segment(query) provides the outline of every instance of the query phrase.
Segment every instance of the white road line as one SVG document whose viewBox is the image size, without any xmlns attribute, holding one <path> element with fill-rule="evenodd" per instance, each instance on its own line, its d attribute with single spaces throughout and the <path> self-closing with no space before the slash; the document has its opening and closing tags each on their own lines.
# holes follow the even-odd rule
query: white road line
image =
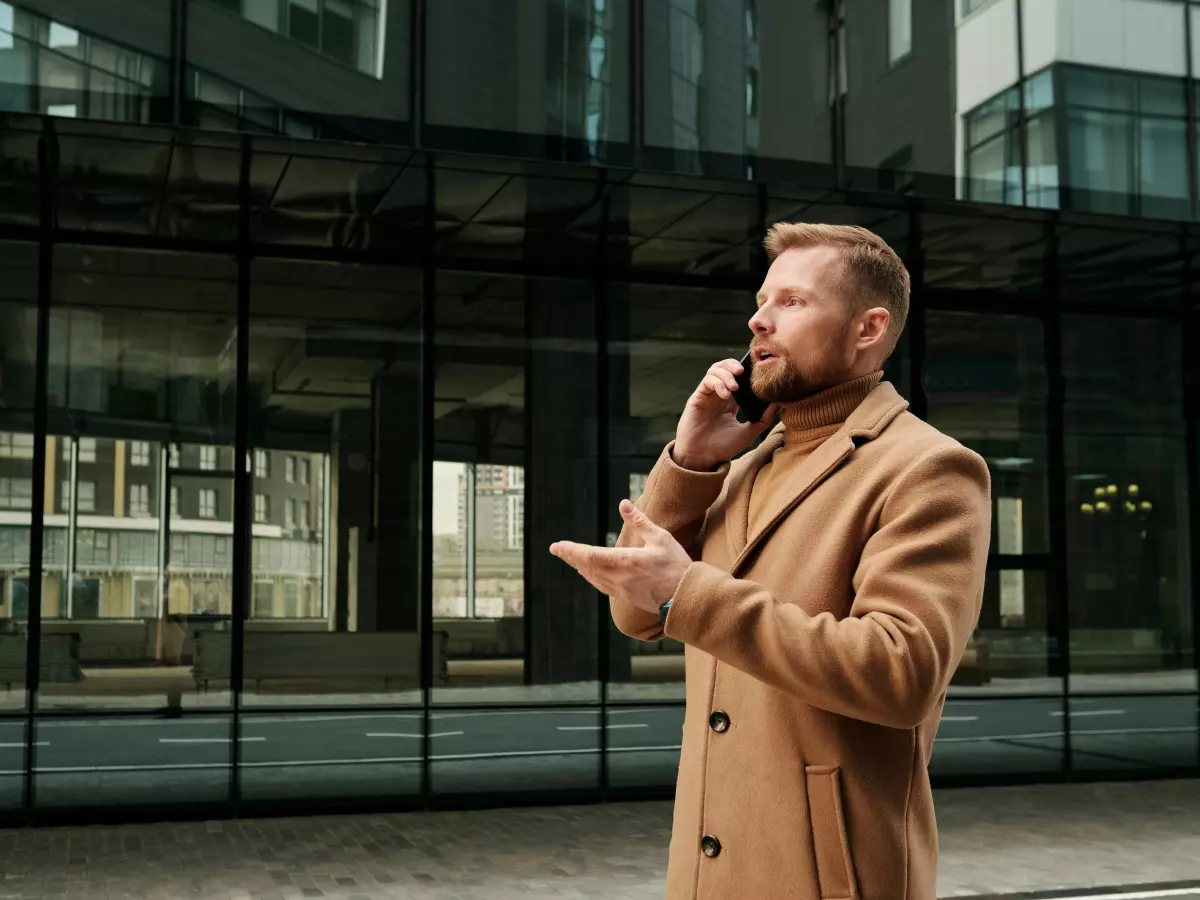
<svg viewBox="0 0 1200 900">
<path fill-rule="evenodd" d="M 602 726 L 598 725 L 588 725 L 584 726 L 557 726 L 557 731 L 600 731 Z M 610 723 L 603 727 L 609 730 L 619 729 L 648 728 L 649 724 L 636 724 L 632 723 L 624 724 L 618 724 Z"/>
<path fill-rule="evenodd" d="M 172 726 L 197 727 L 207 725 L 228 726 L 228 718 L 207 718 L 203 716 L 189 717 L 179 719 L 131 720 L 119 719 L 84 721 L 65 721 L 43 720 L 38 723 L 38 728 L 99 727 L 129 727 Z"/>
<path fill-rule="evenodd" d="M 192 744 L 215 743 L 231 743 L 233 738 L 160 738 L 158 743 L 167 744 Z M 238 742 L 265 742 L 267 738 L 260 736 L 254 737 L 239 737 Z"/>
<path fill-rule="evenodd" d="M 980 720 L 978 716 L 942 716 L 941 721 L 944 722 L 972 722 Z"/>
<path fill-rule="evenodd" d="M 24 742 L 18 742 L 16 743 L 0 743 L 0 748 L 24 748 Z M 34 746 L 43 747 L 51 745 L 48 741 L 39 741 L 34 744 Z"/>
<path fill-rule="evenodd" d="M 436 719 L 470 718 L 521 715 L 586 715 L 598 717 L 600 713 L 599 708 L 593 709 L 554 709 L 550 710 L 530 709 L 511 709 L 487 711 L 432 713 L 430 719 Z"/>
<path fill-rule="evenodd" d="M 1124 729 L 1072 729 L 1072 735 L 1090 735 L 1094 736 L 1140 734 L 1173 733 L 1197 732 L 1197 726 L 1175 726 L 1173 727 L 1155 727 Z"/>
<path fill-rule="evenodd" d="M 367 720 L 388 720 L 392 719 L 413 720 L 419 720 L 423 718 L 422 713 L 374 714 L 327 715 L 291 716 L 287 714 L 276 714 L 258 715 L 243 707 L 241 715 L 248 719 L 252 719 L 256 723 L 271 723 L 286 724 L 294 722 L 301 723 L 308 723 L 334 721 Z"/>
<path fill-rule="evenodd" d="M 422 734 L 396 733 L 366 733 L 366 736 L 372 738 L 409 738 L 418 739 L 422 738 Z M 463 731 L 452 731 L 450 732 L 438 732 L 429 734 L 430 738 L 457 736 L 465 734 Z"/>
<path fill-rule="evenodd" d="M 1123 715 L 1127 712 L 1122 709 L 1106 709 L 1104 710 L 1073 710 L 1069 712 L 1070 717 L 1112 716 L 1113 715 Z M 1059 718 L 1064 716 L 1064 712 L 1061 710 L 1050 711 L 1050 716 Z"/>
</svg>

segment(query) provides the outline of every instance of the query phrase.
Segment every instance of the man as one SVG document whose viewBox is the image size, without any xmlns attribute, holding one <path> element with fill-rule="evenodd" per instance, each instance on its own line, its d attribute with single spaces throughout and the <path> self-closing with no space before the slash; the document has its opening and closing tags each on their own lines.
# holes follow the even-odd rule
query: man
<svg viewBox="0 0 1200 900">
<path fill-rule="evenodd" d="M 672 637 L 686 644 L 687 703 L 667 885 L 668 900 L 934 900 L 938 838 L 927 768 L 948 685 L 978 618 L 990 535 L 990 482 L 984 460 L 907 412 L 907 404 L 882 377 L 881 367 L 899 338 L 908 309 L 909 275 L 884 241 L 862 228 L 779 223 L 765 238 L 772 263 L 751 318 L 754 393 L 773 404 L 762 424 L 737 423 L 732 395 L 741 366 L 731 359 L 712 365 L 690 399 L 638 502 L 620 504 L 625 524 L 616 549 L 557 542 L 550 549 L 611 598 L 611 613 L 622 632 L 646 641 Z M 777 411 L 782 420 L 756 448 L 729 463 L 769 427 Z"/>
</svg>

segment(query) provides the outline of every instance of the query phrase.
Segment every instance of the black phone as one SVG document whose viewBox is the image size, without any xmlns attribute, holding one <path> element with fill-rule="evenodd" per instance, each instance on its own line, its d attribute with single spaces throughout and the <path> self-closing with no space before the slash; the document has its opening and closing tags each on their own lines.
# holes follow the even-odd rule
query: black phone
<svg viewBox="0 0 1200 900">
<path fill-rule="evenodd" d="M 761 399 L 753 393 L 751 385 L 751 378 L 753 366 L 752 352 L 748 351 L 740 361 L 742 368 L 742 373 L 736 377 L 738 388 L 732 395 L 738 406 L 736 417 L 738 422 L 760 422 L 770 403 Z"/>
</svg>

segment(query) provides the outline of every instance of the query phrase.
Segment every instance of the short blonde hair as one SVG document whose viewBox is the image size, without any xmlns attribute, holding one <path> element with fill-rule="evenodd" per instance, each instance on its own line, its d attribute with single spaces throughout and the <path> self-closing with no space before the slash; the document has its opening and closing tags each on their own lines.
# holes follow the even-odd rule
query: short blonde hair
<svg viewBox="0 0 1200 900">
<path fill-rule="evenodd" d="M 875 306 L 883 306 L 890 314 L 888 355 L 893 351 L 903 330 L 909 309 L 911 285 L 909 273 L 900 258 L 882 238 L 867 229 L 858 226 L 779 222 L 770 228 L 764 240 L 769 259 L 773 261 L 787 250 L 826 246 L 838 251 L 844 265 L 843 283 L 846 297 L 853 312 L 859 312 Z"/>
</svg>

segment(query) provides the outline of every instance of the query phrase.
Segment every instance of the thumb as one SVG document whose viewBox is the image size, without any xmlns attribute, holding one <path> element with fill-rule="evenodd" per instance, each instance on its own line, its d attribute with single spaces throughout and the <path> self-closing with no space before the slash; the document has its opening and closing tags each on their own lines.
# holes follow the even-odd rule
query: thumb
<svg viewBox="0 0 1200 900">
<path fill-rule="evenodd" d="M 628 525 L 644 539 L 654 536 L 663 530 L 646 516 L 644 512 L 636 507 L 630 500 L 626 499 L 621 501 L 619 509 L 623 519 Z"/>
</svg>

